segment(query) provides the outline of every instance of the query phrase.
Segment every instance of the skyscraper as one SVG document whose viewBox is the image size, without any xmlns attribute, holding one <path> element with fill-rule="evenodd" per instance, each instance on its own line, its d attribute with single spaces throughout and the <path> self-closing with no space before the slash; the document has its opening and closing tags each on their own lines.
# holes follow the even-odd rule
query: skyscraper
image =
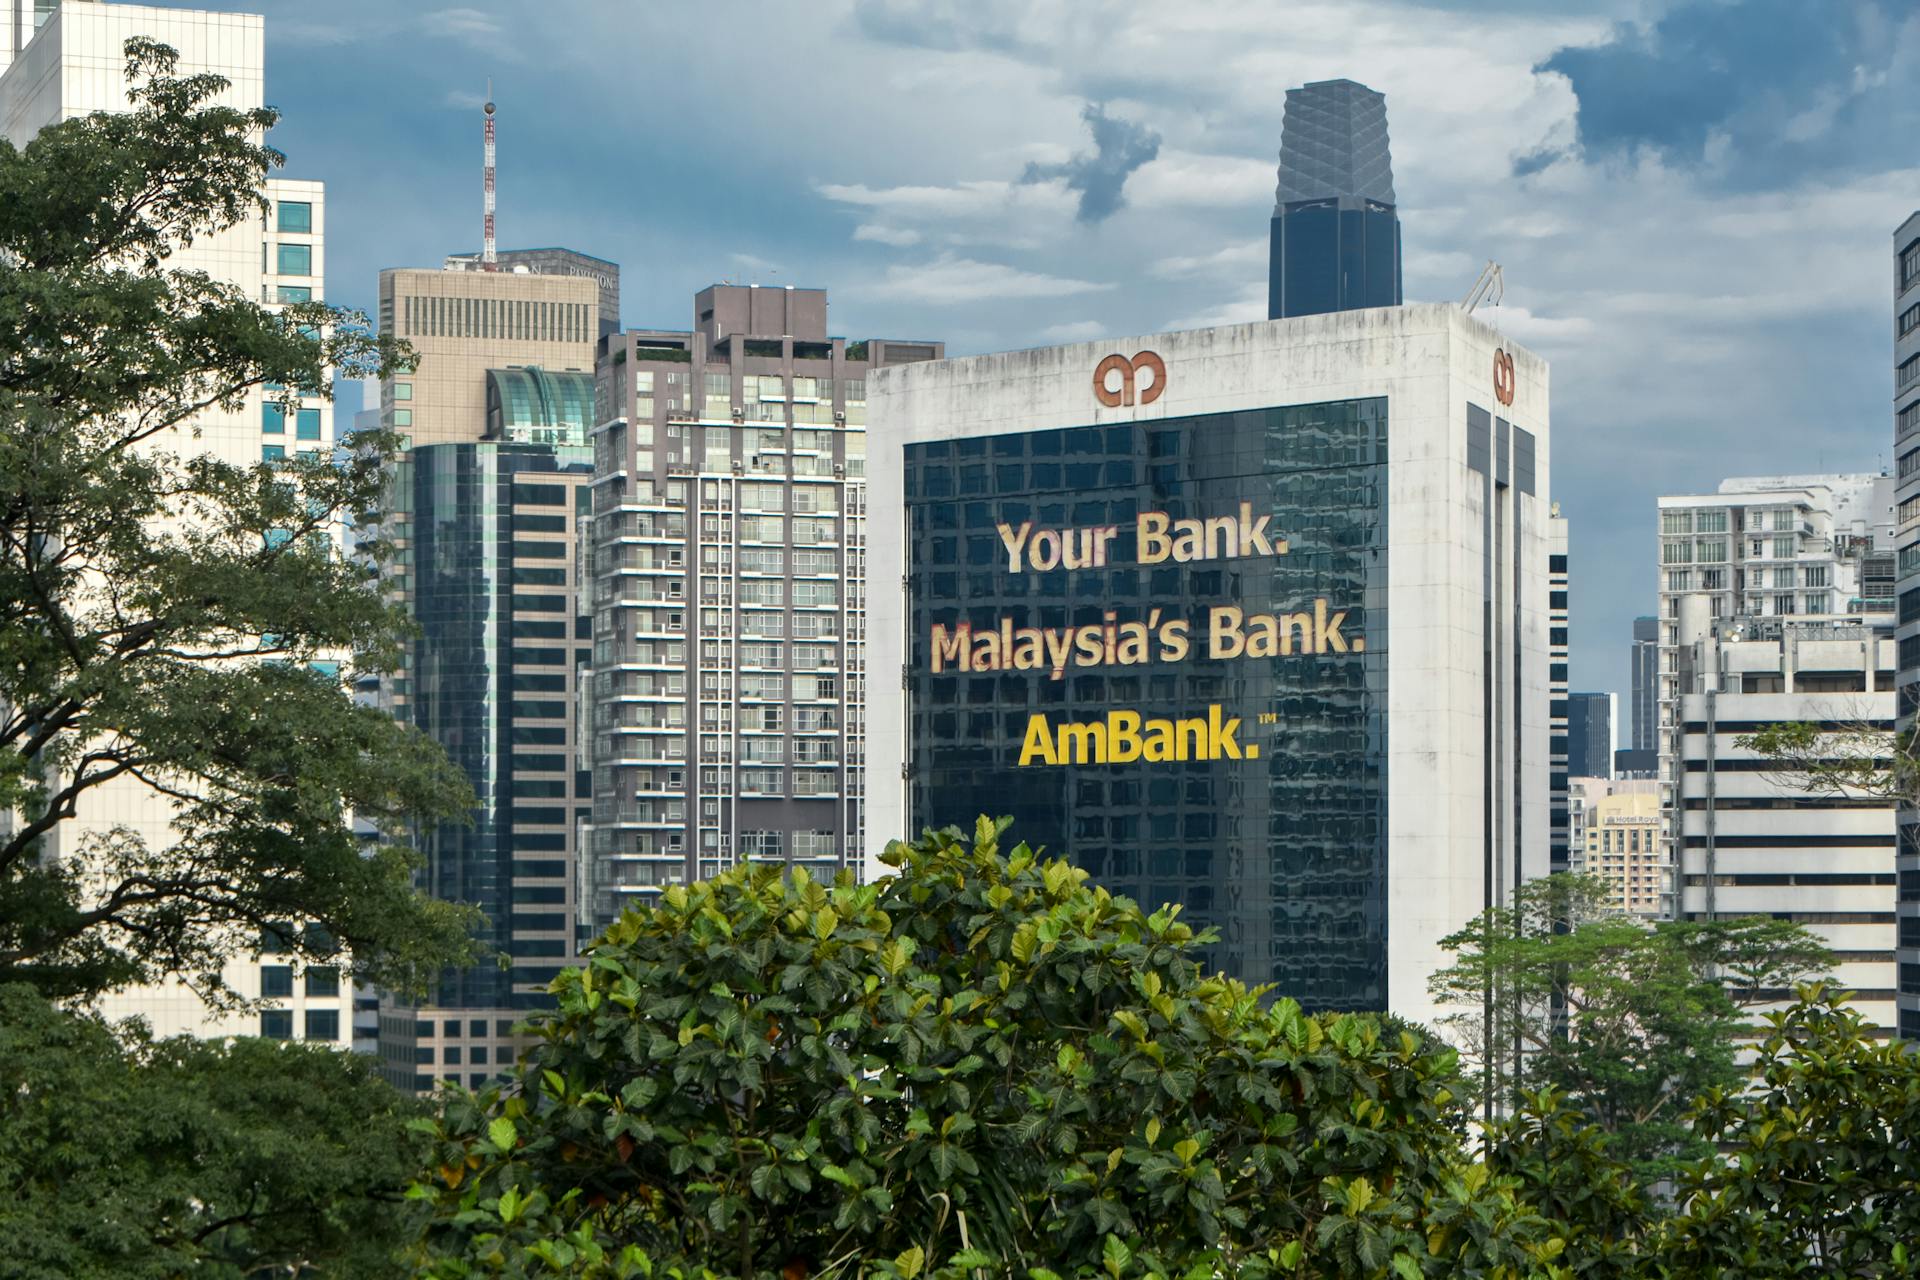
<svg viewBox="0 0 1920 1280">
<path fill-rule="evenodd" d="M 1569 722 L 1570 560 L 1570 524 L 1557 503 L 1551 505 L 1548 524 L 1549 650 L 1549 866 L 1552 873 L 1568 871 L 1570 864 Z"/>
<path fill-rule="evenodd" d="M 381 681 L 380 704 L 432 737 L 466 773 L 476 795 L 471 824 L 447 824 L 419 832 L 426 892 L 479 907 L 488 919 L 480 939 L 496 954 L 477 968 L 446 975 L 424 1005 L 384 1001 L 377 1034 L 383 1071 L 395 1086 L 423 1090 L 441 1078 L 475 1084 L 512 1060 L 514 1024 L 545 1001 L 544 987 L 578 953 L 578 851 L 588 813 L 580 689 L 589 651 L 579 538 L 593 475 L 589 432 L 595 420 L 594 353 L 603 280 L 570 272 L 540 275 L 526 262 L 489 272 L 454 258 L 445 269 L 384 269 L 379 278 L 380 324 L 415 347 L 418 367 L 390 375 L 380 386 L 380 418 L 412 444 L 394 461 L 380 531 L 397 551 L 386 567 L 386 585 L 420 627 L 400 669 Z"/>
<path fill-rule="evenodd" d="M 867 659 L 866 379 L 875 367 L 939 358 L 941 343 L 829 337 L 825 290 L 716 285 L 697 294 L 691 331 L 629 331 L 601 344 L 593 501 L 593 848 L 586 887 L 589 928 L 602 927 L 626 907 L 747 860 L 806 867 L 822 880 L 861 864 L 867 848 L 863 768 L 870 682 Z"/>
<path fill-rule="evenodd" d="M 1384 96 L 1351 80 L 1313 82 L 1287 93 L 1274 213 L 1271 220 L 1269 319 L 1401 304 L 1403 297 L 1400 229 L 1394 193 Z"/>
<path fill-rule="evenodd" d="M 1896 538 L 1899 584 L 1897 621 L 1899 688 L 1899 728 L 1912 733 L 1920 716 L 1920 214 L 1917 210 L 1895 232 L 1892 268 L 1895 324 L 1894 399 L 1896 475 Z M 1900 968 L 1899 1033 L 1905 1040 L 1920 1041 L 1920 809 L 1908 804 L 1899 811 L 1898 867 L 1902 892 L 1899 907 Z"/>
<path fill-rule="evenodd" d="M 1576 777 L 1610 778 L 1613 773 L 1614 698 L 1612 693 L 1576 693 L 1568 694 L 1568 739 L 1567 768 L 1570 775 Z"/>
<path fill-rule="evenodd" d="M 870 848 L 883 836 L 1009 814 L 1019 838 L 1076 862 L 1103 888 L 1146 904 L 1183 903 L 1193 924 L 1219 928 L 1207 963 L 1320 1009 L 1384 1009 L 1426 1024 L 1440 1016 L 1427 979 L 1448 962 L 1441 940 L 1549 868 L 1549 408 L 1546 364 L 1454 306 L 1417 306 L 916 363 L 873 375 L 868 827 Z"/>
<path fill-rule="evenodd" d="M 1637 752 L 1656 752 L 1658 747 L 1658 683 L 1659 621 L 1658 617 L 1642 616 L 1634 619 L 1632 625 L 1632 655 L 1631 749 Z"/>
</svg>

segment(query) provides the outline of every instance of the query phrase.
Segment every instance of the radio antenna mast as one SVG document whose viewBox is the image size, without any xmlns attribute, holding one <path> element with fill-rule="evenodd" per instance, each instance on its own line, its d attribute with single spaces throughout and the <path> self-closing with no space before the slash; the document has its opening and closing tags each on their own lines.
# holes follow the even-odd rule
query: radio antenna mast
<svg viewBox="0 0 1920 1280">
<path fill-rule="evenodd" d="M 495 136 L 495 105 L 492 99 L 490 77 L 487 83 L 487 98 L 483 107 L 484 118 L 483 245 L 481 265 L 483 271 L 498 271 L 495 232 L 495 165 L 496 159 Z"/>
</svg>

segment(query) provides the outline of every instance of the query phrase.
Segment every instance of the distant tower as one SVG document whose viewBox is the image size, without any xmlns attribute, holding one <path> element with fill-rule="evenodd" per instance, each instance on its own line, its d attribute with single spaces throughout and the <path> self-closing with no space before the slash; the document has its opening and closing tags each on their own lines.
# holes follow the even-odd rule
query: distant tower
<svg viewBox="0 0 1920 1280">
<path fill-rule="evenodd" d="M 1401 304 L 1403 300 L 1400 231 L 1393 186 L 1384 95 L 1345 79 L 1311 83 L 1287 93 L 1275 208 L 1271 223 L 1269 319 Z"/>
<path fill-rule="evenodd" d="M 489 79 L 488 86 L 488 99 L 483 105 L 484 123 L 484 210 L 482 270 L 491 272 L 498 270 L 495 233 L 495 105 L 491 98 L 491 83 Z"/>
</svg>

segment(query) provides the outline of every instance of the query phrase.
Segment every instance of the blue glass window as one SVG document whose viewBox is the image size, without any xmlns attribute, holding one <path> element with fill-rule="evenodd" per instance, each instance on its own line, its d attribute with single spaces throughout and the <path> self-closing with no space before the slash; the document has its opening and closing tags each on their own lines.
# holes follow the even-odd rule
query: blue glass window
<svg viewBox="0 0 1920 1280">
<path fill-rule="evenodd" d="M 308 276 L 312 275 L 312 246 L 304 244 L 290 244 L 284 243 L 277 246 L 276 270 L 279 275 Z"/>
<path fill-rule="evenodd" d="M 261 970 L 261 997 L 266 998 L 282 998 L 291 997 L 293 993 L 293 980 L 291 967 L 283 965 L 262 965 Z"/>
<path fill-rule="evenodd" d="M 277 230 L 284 232 L 307 233 L 312 232 L 312 204 L 307 202 L 283 201 L 278 204 Z"/>
<path fill-rule="evenodd" d="M 286 1040 L 292 1038 L 292 1012 L 288 1010 L 264 1010 L 260 1016 L 260 1035 L 265 1038 Z"/>
<path fill-rule="evenodd" d="M 285 433 L 285 411 L 282 405 L 271 402 L 263 403 L 262 428 L 264 434 L 280 435 Z"/>
<path fill-rule="evenodd" d="M 321 417 L 320 410 L 316 408 L 305 408 L 297 410 L 297 438 L 301 440 L 321 440 Z"/>
<path fill-rule="evenodd" d="M 329 966 L 309 969 L 305 976 L 305 984 L 306 994 L 309 998 L 338 996 L 340 988 L 339 973 L 336 968 Z"/>
<path fill-rule="evenodd" d="M 277 294 L 279 303 L 300 303 L 312 301 L 312 288 L 308 286 L 291 286 L 283 285 L 278 287 Z"/>
<path fill-rule="evenodd" d="M 339 1014 L 336 1009 L 310 1009 L 305 1012 L 305 1038 L 309 1040 L 322 1041 L 338 1041 L 340 1037 Z"/>
<path fill-rule="evenodd" d="M 283 460 L 285 456 L 285 450 L 283 446 L 277 445 L 265 445 L 262 449 L 262 461 L 267 462 L 273 462 Z"/>
</svg>

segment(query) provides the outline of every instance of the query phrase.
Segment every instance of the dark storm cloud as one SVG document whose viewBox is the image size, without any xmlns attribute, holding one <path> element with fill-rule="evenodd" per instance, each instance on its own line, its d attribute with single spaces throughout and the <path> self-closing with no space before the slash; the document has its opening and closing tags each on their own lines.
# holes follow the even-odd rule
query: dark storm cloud
<svg viewBox="0 0 1920 1280">
<path fill-rule="evenodd" d="M 1023 184 L 1060 180 L 1070 189 L 1079 193 L 1077 220 L 1086 223 L 1100 223 L 1124 205 L 1124 185 L 1129 175 L 1158 156 L 1161 140 L 1159 134 L 1136 123 L 1107 114 L 1103 105 L 1088 103 L 1081 114 L 1091 130 L 1095 149 L 1093 153 L 1080 153 L 1061 164 L 1029 163 L 1021 178 Z"/>
<path fill-rule="evenodd" d="M 1910 136 L 1920 112 L 1909 76 L 1920 57 L 1920 21 L 1910 0 L 1681 0 L 1648 27 L 1620 23 L 1602 44 L 1560 48 L 1535 70 L 1565 76 L 1578 100 L 1577 147 L 1590 160 L 1652 150 L 1671 164 L 1720 167 L 1723 181 L 1744 189 L 1768 188 L 1813 173 L 1883 168 L 1889 160 L 1883 147 Z M 1548 157 L 1534 152 L 1515 165 L 1519 174 L 1539 168 Z"/>
</svg>

